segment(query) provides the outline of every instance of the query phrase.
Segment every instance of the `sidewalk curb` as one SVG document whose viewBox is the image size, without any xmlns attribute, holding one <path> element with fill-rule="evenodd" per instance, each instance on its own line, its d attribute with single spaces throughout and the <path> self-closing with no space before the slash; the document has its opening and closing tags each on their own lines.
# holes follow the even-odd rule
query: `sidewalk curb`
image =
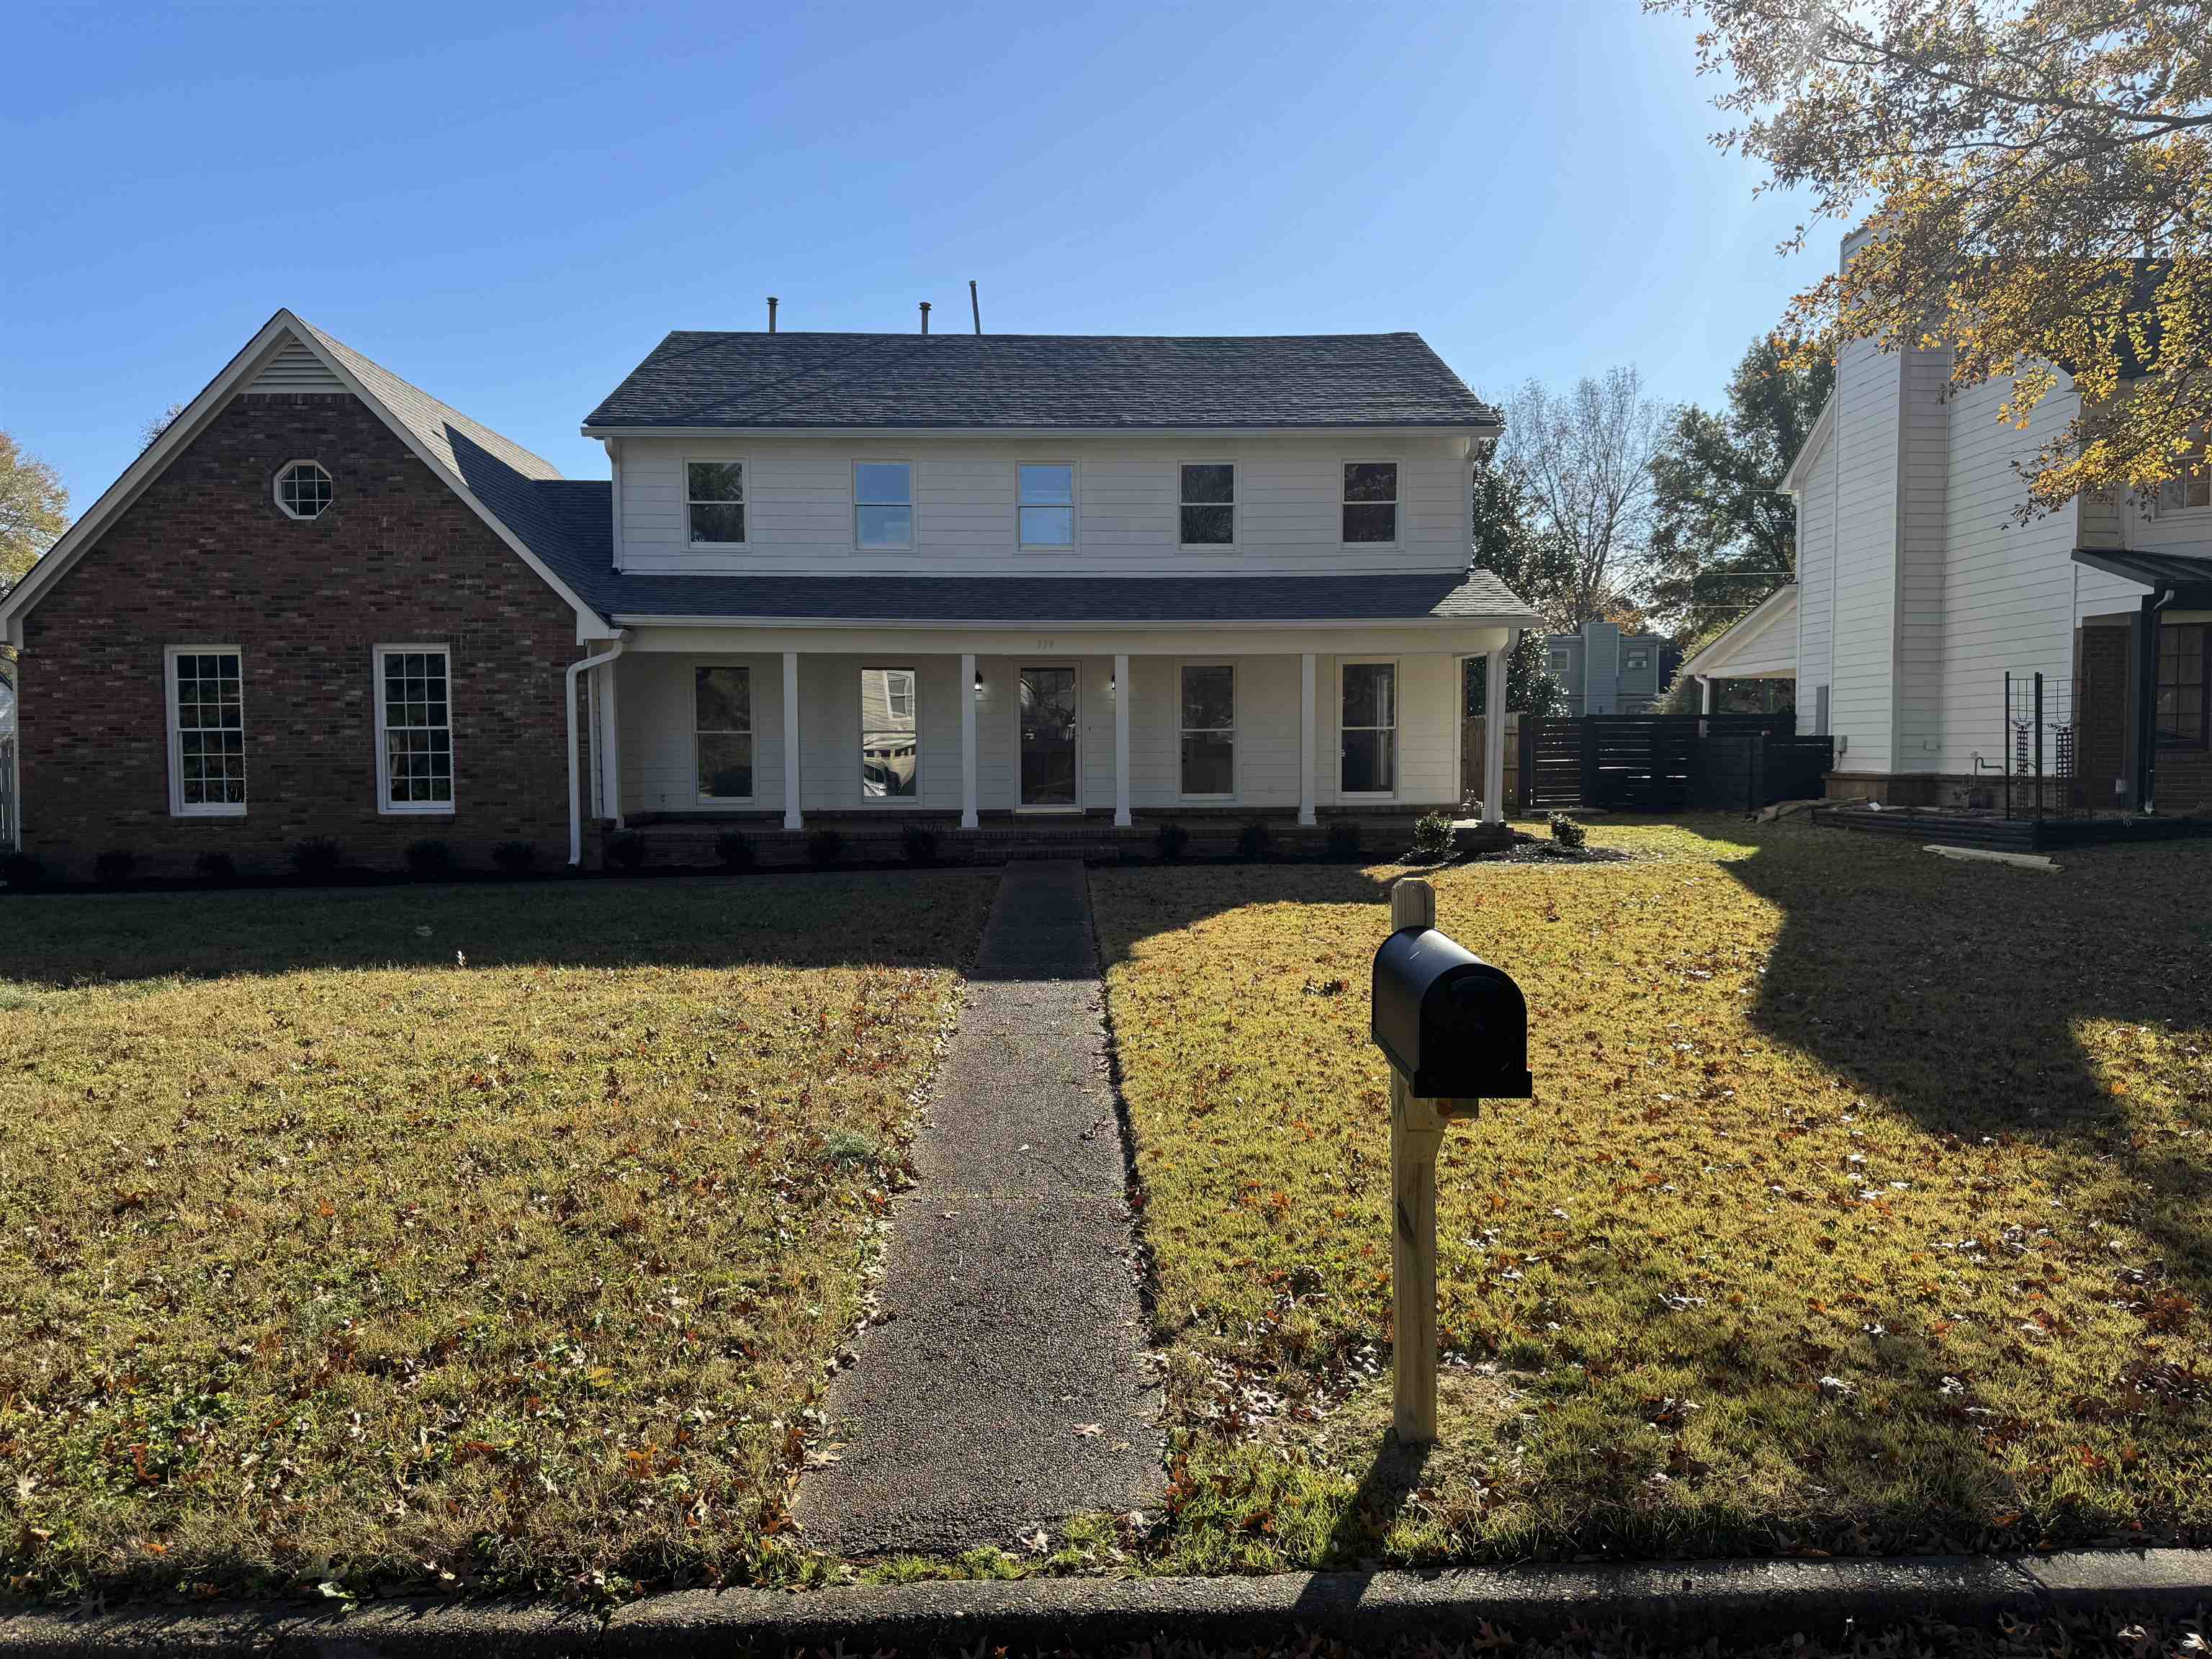
<svg viewBox="0 0 2212 1659">
<path fill-rule="evenodd" d="M 1626 1623 L 1647 1638 L 1735 1643 L 1842 1635 L 1846 1620 L 1863 1629 L 1919 1619 L 1989 1627 L 2002 1615 L 2059 1612 L 2185 1615 L 2212 1607 L 2212 1551 L 2173 1549 L 2008 1558 L 1969 1556 L 1571 1565 L 1455 1571 L 1295 1574 L 1250 1578 L 1051 1579 L 938 1582 L 793 1594 L 759 1590 L 678 1592 L 631 1603 L 605 1620 L 538 1602 L 378 1602 L 346 1613 L 234 1605 L 0 1618 L 0 1659 L 71 1659 L 116 1652 L 316 1659 L 551 1658 L 571 1654 L 659 1656 L 701 1650 L 774 1654 L 801 1648 L 975 1651 L 985 1639 L 1017 1655 L 1062 1646 L 1106 1650 L 1161 1638 L 1250 1644 L 1311 1630 L 1376 1649 L 1406 1636 L 1443 1641 L 1473 1635 L 1486 1621 L 1525 1638 Z"/>
</svg>

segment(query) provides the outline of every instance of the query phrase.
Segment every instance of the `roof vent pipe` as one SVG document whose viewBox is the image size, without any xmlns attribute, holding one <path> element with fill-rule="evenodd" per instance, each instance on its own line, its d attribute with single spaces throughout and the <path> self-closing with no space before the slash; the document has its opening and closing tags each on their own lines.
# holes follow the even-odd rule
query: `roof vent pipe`
<svg viewBox="0 0 2212 1659">
<path fill-rule="evenodd" d="M 777 296 L 767 296 L 768 317 L 768 331 L 774 335 L 777 331 L 777 308 L 779 301 Z"/>
<path fill-rule="evenodd" d="M 971 314 L 975 332 L 978 337 L 981 333 L 980 321 L 980 307 L 975 279 L 969 279 L 971 301 Z"/>
<path fill-rule="evenodd" d="M 926 336 L 929 331 L 929 315 L 932 307 L 929 301 L 923 301 L 920 303 L 921 324 L 921 333 Z"/>
</svg>

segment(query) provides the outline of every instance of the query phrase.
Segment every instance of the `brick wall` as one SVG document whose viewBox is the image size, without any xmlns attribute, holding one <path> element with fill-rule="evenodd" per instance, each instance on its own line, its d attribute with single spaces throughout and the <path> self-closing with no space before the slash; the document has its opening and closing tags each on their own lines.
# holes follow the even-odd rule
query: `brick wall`
<svg viewBox="0 0 2212 1659">
<path fill-rule="evenodd" d="M 444 839 L 470 864 L 507 839 L 536 842 L 541 866 L 565 860 L 568 819 L 563 669 L 579 655 L 573 611 L 363 405 L 347 394 L 235 398 L 179 456 L 26 617 L 19 718 L 24 847 L 76 877 L 105 848 L 132 850 L 149 870 L 183 871 L 203 849 L 228 850 L 242 868 L 281 866 L 291 845 L 313 836 L 337 840 L 350 862 L 390 867 L 414 840 Z M 242 647 L 248 809 L 243 818 L 178 818 L 170 814 L 164 647 L 216 642 Z M 372 647 L 403 641 L 450 644 L 456 805 L 449 815 L 386 816 L 378 813 Z M 334 478 L 334 503 L 313 522 L 293 521 L 274 505 L 273 478 L 286 462 L 316 459 Z"/>
</svg>

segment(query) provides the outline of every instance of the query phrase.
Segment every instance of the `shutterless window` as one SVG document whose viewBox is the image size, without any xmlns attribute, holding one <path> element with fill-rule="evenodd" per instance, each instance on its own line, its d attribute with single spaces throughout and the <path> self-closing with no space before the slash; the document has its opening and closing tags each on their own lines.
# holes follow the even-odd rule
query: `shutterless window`
<svg viewBox="0 0 2212 1659">
<path fill-rule="evenodd" d="M 907 667 L 867 667 L 861 669 L 861 795 L 867 800 L 913 800 L 916 795 L 918 778 L 918 729 L 916 718 L 915 671 Z"/>
<path fill-rule="evenodd" d="M 1180 466 L 1180 543 L 1185 546 L 1231 545 L 1235 540 L 1235 468 L 1233 464 L 1184 464 Z"/>
<path fill-rule="evenodd" d="M 1062 549 L 1074 545 L 1074 466 L 1071 464 L 1024 464 L 1018 465 L 1018 508 L 1019 544 L 1022 548 Z"/>
<path fill-rule="evenodd" d="M 1395 788 L 1395 665 L 1385 663 L 1353 663 L 1344 666 L 1341 696 L 1341 792 L 1347 793 L 1391 793 Z"/>
<path fill-rule="evenodd" d="M 389 812 L 450 812 L 455 801 L 449 654 L 443 647 L 395 647 L 379 648 L 377 704 L 383 810 Z"/>
<path fill-rule="evenodd" d="M 694 668 L 695 775 L 696 797 L 701 803 L 747 800 L 754 797 L 754 735 L 750 670 L 744 666 L 719 665 Z"/>
<path fill-rule="evenodd" d="M 688 538 L 692 544 L 743 544 L 746 538 L 744 463 L 738 461 L 691 461 L 685 464 Z"/>
<path fill-rule="evenodd" d="M 1235 674 L 1231 665 L 1185 665 L 1181 671 L 1181 790 L 1185 796 L 1229 797 L 1235 791 Z"/>
<path fill-rule="evenodd" d="M 854 465 L 855 544 L 863 549 L 910 549 L 914 544 L 914 511 L 912 497 L 912 465 L 908 463 L 861 462 Z"/>
<path fill-rule="evenodd" d="M 183 647 L 170 651 L 171 768 L 174 786 L 174 811 L 184 816 L 239 816 L 246 811 L 241 654 L 235 650 Z"/>
<path fill-rule="evenodd" d="M 1650 665 L 1650 658 L 1647 649 L 1631 649 L 1626 654 L 1626 667 L 1629 672 L 1638 672 L 1648 671 Z"/>
<path fill-rule="evenodd" d="M 2203 747 L 2206 742 L 2206 629 L 2205 625 L 2161 625 L 2159 633 L 2156 698 L 2156 731 L 2160 743 L 2179 747 Z"/>
<path fill-rule="evenodd" d="M 1349 462 L 1343 465 L 1342 540 L 1348 544 L 1389 544 L 1397 539 L 1398 467 L 1394 462 Z"/>
</svg>

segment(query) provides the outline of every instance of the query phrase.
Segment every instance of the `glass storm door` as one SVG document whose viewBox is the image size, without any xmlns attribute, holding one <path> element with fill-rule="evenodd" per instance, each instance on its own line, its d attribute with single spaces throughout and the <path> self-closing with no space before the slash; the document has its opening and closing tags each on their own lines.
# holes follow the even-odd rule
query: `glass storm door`
<svg viewBox="0 0 2212 1659">
<path fill-rule="evenodd" d="M 1075 807 L 1077 804 L 1077 676 L 1073 667 L 1023 667 L 1019 678 L 1019 805 L 1024 807 Z"/>
</svg>

